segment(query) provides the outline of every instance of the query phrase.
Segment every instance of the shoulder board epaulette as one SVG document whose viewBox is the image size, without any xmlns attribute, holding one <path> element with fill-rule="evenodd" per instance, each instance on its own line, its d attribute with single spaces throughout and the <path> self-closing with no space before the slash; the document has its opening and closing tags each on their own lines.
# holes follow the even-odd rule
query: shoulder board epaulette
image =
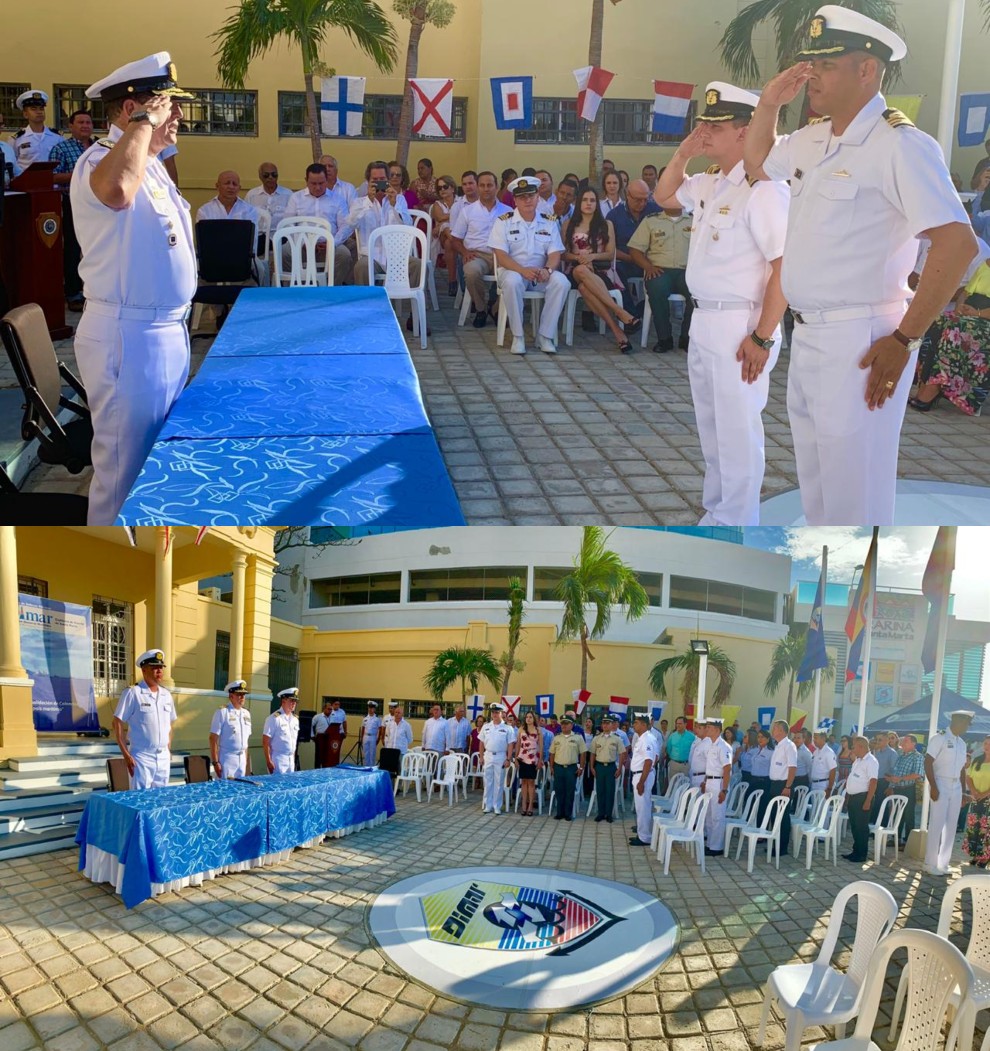
<svg viewBox="0 0 990 1051">
<path fill-rule="evenodd" d="M 557 221 L 557 217 L 551 212 L 549 213 L 541 213 L 541 217 L 547 220 L 552 221 Z"/>
<path fill-rule="evenodd" d="M 514 212 L 510 212 L 502 214 L 498 217 L 499 221 L 505 221 L 509 220 L 514 217 Z"/>
<path fill-rule="evenodd" d="M 15 139 L 20 137 L 25 134 L 26 129 L 21 129 L 21 130 L 17 132 L 14 136 Z"/>
<path fill-rule="evenodd" d="M 714 164 L 706 169 L 705 174 L 717 174 L 721 172 L 721 168 L 719 164 Z"/>
<path fill-rule="evenodd" d="M 884 111 L 883 116 L 886 121 L 890 126 L 895 128 L 903 126 L 915 127 L 914 123 L 902 112 L 896 109 L 891 108 Z"/>
<path fill-rule="evenodd" d="M 746 182 L 750 188 L 754 187 L 760 180 L 752 177 L 746 174 Z"/>
<path fill-rule="evenodd" d="M 108 149 L 113 148 L 115 144 L 114 140 L 113 140 L 108 137 L 105 137 L 97 140 L 96 144 L 100 146 Z"/>
<path fill-rule="evenodd" d="M 826 115 L 827 116 L 820 116 L 809 119 L 807 123 L 809 126 L 812 125 L 822 124 L 831 120 L 831 117 Z"/>
</svg>

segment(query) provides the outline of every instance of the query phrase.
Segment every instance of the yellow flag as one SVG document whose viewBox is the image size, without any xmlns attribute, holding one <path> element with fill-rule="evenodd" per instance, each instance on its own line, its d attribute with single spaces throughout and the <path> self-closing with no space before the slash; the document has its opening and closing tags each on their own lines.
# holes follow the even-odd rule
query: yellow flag
<svg viewBox="0 0 990 1051">
<path fill-rule="evenodd" d="M 889 108 L 898 109 L 913 122 L 917 123 L 920 109 L 922 102 L 925 97 L 922 93 L 917 95 L 898 95 L 884 96 Z"/>
<path fill-rule="evenodd" d="M 791 713 L 791 723 L 790 725 L 791 731 L 804 729 L 804 723 L 808 716 L 808 712 L 792 706 Z"/>
<path fill-rule="evenodd" d="M 721 715 L 723 719 L 723 727 L 731 727 L 737 718 L 742 707 L 738 705 L 723 705 L 721 709 Z"/>
</svg>

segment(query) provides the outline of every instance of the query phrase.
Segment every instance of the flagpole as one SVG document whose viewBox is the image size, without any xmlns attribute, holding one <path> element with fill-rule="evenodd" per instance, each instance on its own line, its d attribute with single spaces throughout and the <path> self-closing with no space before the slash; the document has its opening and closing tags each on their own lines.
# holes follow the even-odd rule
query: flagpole
<svg viewBox="0 0 990 1051">
<path fill-rule="evenodd" d="M 870 570 L 872 578 L 865 617 L 864 629 L 866 634 L 862 657 L 863 670 L 859 709 L 858 735 L 864 736 L 866 723 L 865 719 L 869 679 L 870 658 L 872 645 L 872 633 L 876 596 L 878 562 L 879 558 L 878 543 L 878 527 L 873 528 L 873 541 L 876 545 Z"/>
<path fill-rule="evenodd" d="M 961 57 L 964 35 L 964 10 L 965 0 L 948 0 L 946 38 L 941 89 L 937 138 L 943 152 L 946 164 L 949 165 L 952 150 Z"/>
<path fill-rule="evenodd" d="M 824 610 L 827 604 L 827 561 L 828 549 L 826 544 L 822 551 L 822 565 L 821 569 L 822 591 L 822 607 L 820 617 L 820 622 L 823 642 L 824 640 Z M 816 732 L 820 724 L 821 668 L 815 668 L 813 717 L 812 730 Z"/>
</svg>

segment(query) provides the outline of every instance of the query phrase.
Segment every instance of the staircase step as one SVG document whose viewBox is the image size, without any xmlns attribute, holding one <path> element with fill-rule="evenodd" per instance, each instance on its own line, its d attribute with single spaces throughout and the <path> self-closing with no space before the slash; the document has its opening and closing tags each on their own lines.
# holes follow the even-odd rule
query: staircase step
<svg viewBox="0 0 990 1051">
<path fill-rule="evenodd" d="M 103 791 L 106 787 L 105 783 L 101 785 L 85 786 L 75 788 L 71 787 L 38 788 L 32 789 L 14 789 L 7 791 L 0 791 L 0 818 L 37 807 L 70 807 L 77 804 L 83 806 L 91 793 L 95 791 Z"/>
<path fill-rule="evenodd" d="M 39 740 L 38 749 L 38 756 L 62 756 L 69 755 L 96 756 L 120 754 L 115 742 L 109 739 L 88 741 L 82 740 L 78 742 L 72 741 L 48 742 Z"/>
<path fill-rule="evenodd" d="M 16 832 L 0 837 L 0 861 L 20 857 L 44 853 L 67 848 L 76 848 L 75 839 L 77 825 L 68 825 L 31 831 Z"/>
<path fill-rule="evenodd" d="M 0 814 L 0 846 L 4 841 L 4 836 L 24 831 L 28 831 L 72 825 L 77 827 L 85 804 L 85 798 L 63 806 L 46 806 L 21 809 L 6 815 Z"/>
</svg>

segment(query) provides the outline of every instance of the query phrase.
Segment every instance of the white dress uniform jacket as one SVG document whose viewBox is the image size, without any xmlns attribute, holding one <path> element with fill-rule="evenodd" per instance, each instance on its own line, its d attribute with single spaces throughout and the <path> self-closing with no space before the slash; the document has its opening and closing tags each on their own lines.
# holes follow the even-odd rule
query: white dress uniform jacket
<svg viewBox="0 0 990 1051">
<path fill-rule="evenodd" d="M 501 812 L 501 807 L 503 800 L 503 764 L 506 760 L 509 745 L 516 741 L 516 731 L 503 721 L 497 725 L 493 722 L 485 723 L 479 734 L 479 739 L 484 744 L 483 773 L 483 812 L 491 811 L 497 814 Z"/>
<path fill-rule="evenodd" d="M 724 767 L 731 767 L 733 756 L 732 749 L 728 742 L 720 737 L 716 740 L 711 741 L 706 760 L 705 792 L 711 797 L 705 819 L 706 843 L 709 849 L 719 851 L 724 849 L 727 796 L 719 803 L 719 797 L 722 791 L 723 777 L 727 786 L 731 775 L 725 772 Z"/>
<path fill-rule="evenodd" d="M 169 744 L 171 727 L 176 718 L 174 699 L 166 688 L 159 685 L 157 690 L 153 690 L 143 680 L 123 691 L 113 716 L 127 724 L 128 747 L 135 764 L 135 769 L 130 781 L 132 790 L 167 786 L 169 779 L 171 759 Z"/>
<path fill-rule="evenodd" d="M 967 754 L 964 740 L 947 731 L 943 734 L 936 734 L 927 745 L 926 754 L 933 759 L 935 780 L 939 795 L 938 800 L 932 800 L 930 806 L 930 817 L 925 859 L 926 867 L 947 870 L 950 862 L 962 796 L 961 773 L 966 764 Z"/>
<path fill-rule="evenodd" d="M 697 737 L 691 744 L 688 762 L 688 771 L 690 778 L 691 787 L 703 787 L 706 775 L 707 761 L 707 754 L 712 742 L 708 737 Z"/>
<path fill-rule="evenodd" d="M 656 736 L 651 731 L 636 737 L 633 747 L 630 768 L 632 776 L 632 786 L 638 838 L 646 844 L 652 841 L 652 790 L 656 775 L 656 769 L 659 758 L 659 748 Z M 643 794 L 639 794 L 638 787 L 647 760 L 652 760 L 652 766 L 646 778 Z"/>
<path fill-rule="evenodd" d="M 299 731 L 299 718 L 280 709 L 266 718 L 263 729 L 263 737 L 269 738 L 271 759 L 277 774 L 284 774 L 295 771 L 295 754 Z"/>
<path fill-rule="evenodd" d="M 280 184 L 273 193 L 269 194 L 261 184 L 249 190 L 245 196 L 246 202 L 256 209 L 268 211 L 270 218 L 270 228 L 273 232 L 283 217 L 293 192 Z"/>
<path fill-rule="evenodd" d="M 16 134 L 12 141 L 14 151 L 21 169 L 25 169 L 37 161 L 48 161 L 50 152 L 54 146 L 64 141 L 62 136 L 50 128 L 46 127 L 40 132 L 34 132 L 26 128 Z"/>
<path fill-rule="evenodd" d="M 246 705 L 237 710 L 231 703 L 215 712 L 209 732 L 218 736 L 218 751 L 221 768 L 221 776 L 225 779 L 242 777 L 246 775 L 247 753 L 251 732 L 251 714 Z"/>
<path fill-rule="evenodd" d="M 376 715 L 370 715 L 365 717 L 362 723 L 363 734 L 362 739 L 362 761 L 365 766 L 375 766 L 377 746 L 379 733 L 382 723 L 381 719 Z"/>
<path fill-rule="evenodd" d="M 827 119 L 778 139 L 762 167 L 770 179 L 790 181 L 791 203 L 782 274 L 783 291 L 799 323 L 795 325 L 788 379 L 788 414 L 792 428 L 802 502 L 808 524 L 892 524 L 899 436 L 915 362 L 913 354 L 885 407 L 871 412 L 864 398 L 869 370 L 860 370 L 859 362 L 873 341 L 891 334 L 901 321 L 910 293 L 906 281 L 915 264 L 918 237 L 924 230 L 968 220 L 935 141 L 897 114 L 885 119 L 886 103 L 880 94 L 867 103 L 840 137 Z"/>
<path fill-rule="evenodd" d="M 750 187 L 741 161 L 729 172 L 711 171 L 686 178 L 676 194 L 680 204 L 694 212 L 685 281 L 698 304 L 692 316 L 688 365 L 692 394 L 706 469 L 702 497 L 705 512 L 700 525 L 758 525 L 759 501 L 766 466 L 762 414 L 768 400 L 770 375 L 779 355 L 780 331 L 771 333 L 775 343 L 763 372 L 753 385 L 743 381 L 736 351 L 744 339 L 757 327 L 772 261 L 783 256 L 787 223 L 788 191 L 781 182 L 762 182 Z"/>
<path fill-rule="evenodd" d="M 137 476 L 170 409 L 185 384 L 190 362 L 189 341 L 185 320 L 198 281 L 190 209 L 161 164 L 148 163 L 138 195 L 128 208 L 117 210 L 100 203 L 89 185 L 92 172 L 123 132 L 113 125 L 108 136 L 90 147 L 75 166 L 69 188 L 75 230 L 83 255 L 79 268 L 87 302 L 75 336 L 74 350 L 94 422 L 93 478 L 89 494 L 89 525 L 111 525 Z"/>
</svg>

